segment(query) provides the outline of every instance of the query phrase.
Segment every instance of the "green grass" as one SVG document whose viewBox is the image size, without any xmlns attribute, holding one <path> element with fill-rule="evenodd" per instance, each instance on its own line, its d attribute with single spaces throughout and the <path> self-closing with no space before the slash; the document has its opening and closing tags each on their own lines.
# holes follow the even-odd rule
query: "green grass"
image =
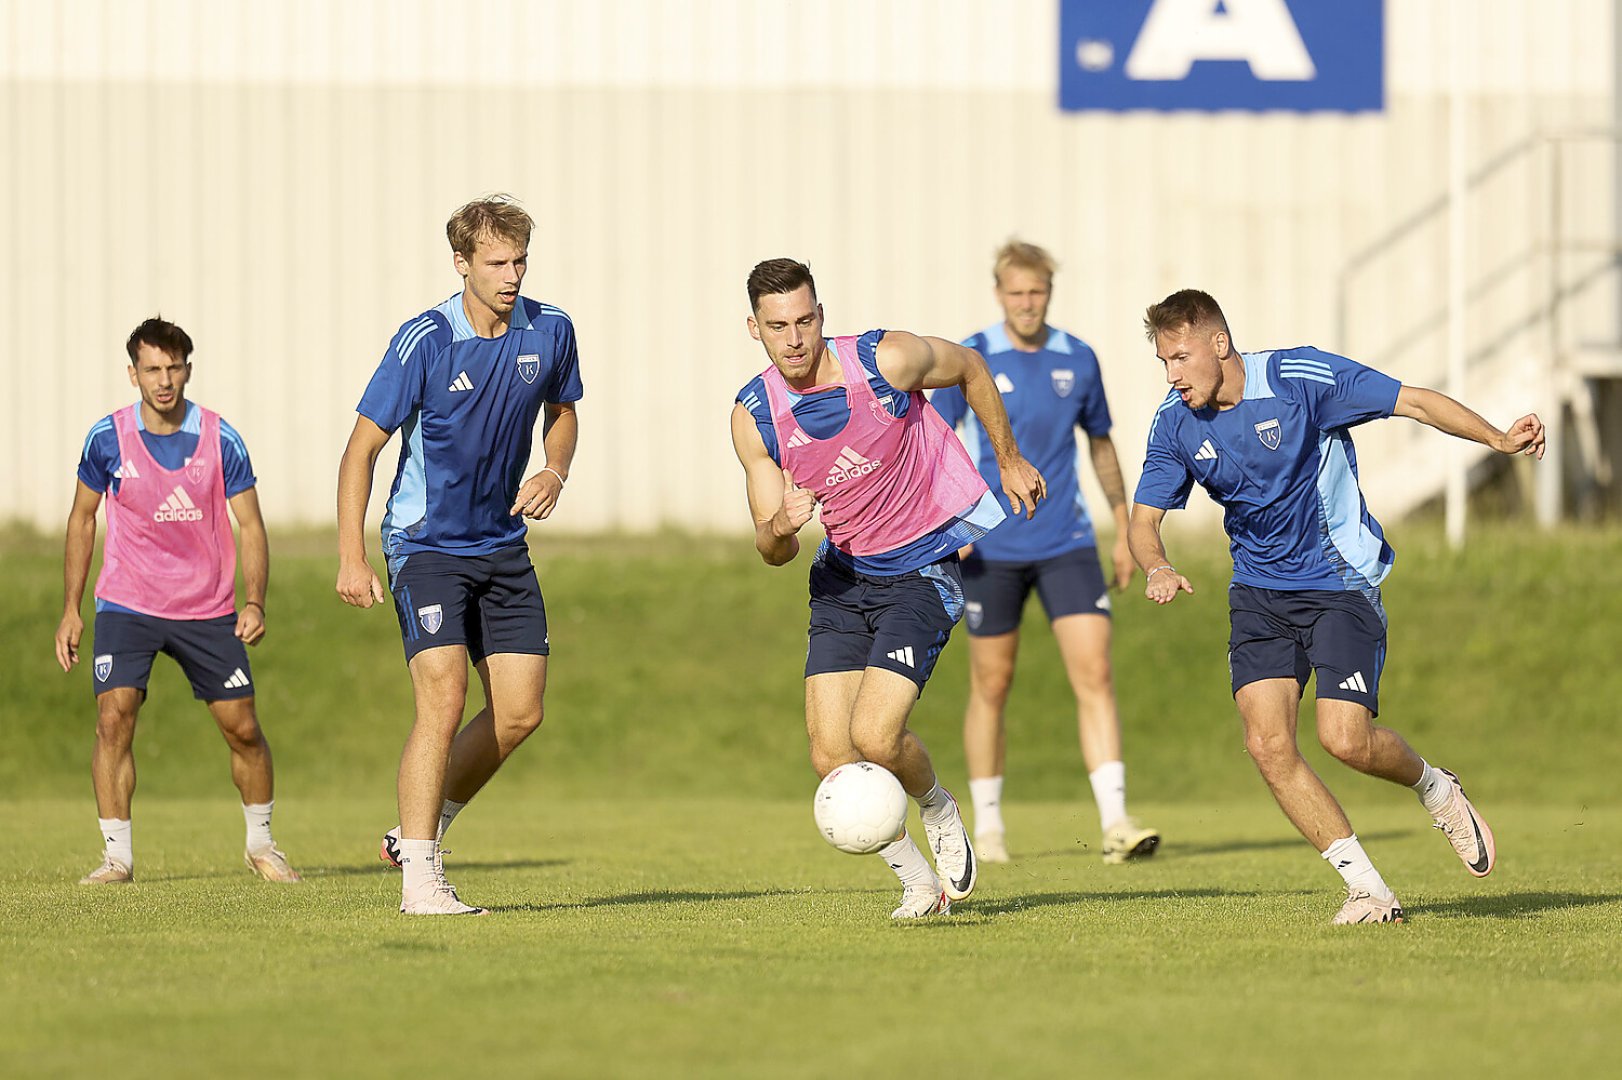
<svg viewBox="0 0 1622 1080">
<path fill-rule="evenodd" d="M 890 926 L 897 888 L 881 866 L 831 852 L 811 829 L 799 676 L 804 644 L 804 563 L 775 572 L 759 564 L 745 539 L 565 540 L 538 549 L 555 646 L 545 725 L 452 832 L 452 874 L 468 897 L 498 909 L 489 919 L 405 923 L 394 913 L 398 881 L 372 861 L 377 832 L 392 822 L 393 771 L 411 708 L 392 612 L 347 610 L 332 594 L 329 537 L 276 537 L 268 641 L 254 653 L 261 715 L 277 755 L 277 836 L 310 878 L 295 890 L 260 885 L 238 863 L 241 828 L 222 743 L 173 664 L 160 660 L 137 738 L 137 886 L 86 891 L 71 884 L 96 858 L 87 764 L 94 723 L 88 670 L 62 675 L 49 654 L 61 598 L 57 540 L 0 536 L 9 603 L 0 612 L 0 1006 L 0 1076 L 418 1075 L 1214 1075 L 1597 1073 L 1611 1061 L 1607 1032 L 1622 1007 L 1622 805 L 1615 793 L 1617 701 L 1622 700 L 1622 533 L 1481 531 L 1461 556 L 1448 553 L 1432 530 L 1398 530 L 1383 716 L 1430 758 L 1459 771 L 1498 832 L 1502 865 L 1485 882 L 1469 879 L 1408 794 L 1347 772 L 1302 738 L 1412 916 L 1406 926 L 1332 930 L 1337 880 L 1277 813 L 1245 756 L 1225 681 L 1225 553 L 1213 545 L 1174 545 L 1200 593 L 1158 610 L 1134 595 L 1116 599 L 1116 659 L 1133 807 L 1166 832 L 1165 850 L 1146 866 L 1101 866 L 1066 684 L 1034 604 L 1011 711 L 1007 804 L 1017 862 L 987 869 L 975 897 L 936 925 Z M 948 783 L 962 788 L 963 647 L 952 645 L 914 718 Z"/>
</svg>

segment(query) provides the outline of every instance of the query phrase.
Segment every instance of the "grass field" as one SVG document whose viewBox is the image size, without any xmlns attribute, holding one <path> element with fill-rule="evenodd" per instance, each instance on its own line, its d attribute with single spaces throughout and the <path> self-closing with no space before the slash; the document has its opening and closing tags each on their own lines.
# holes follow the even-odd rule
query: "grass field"
<svg viewBox="0 0 1622 1080">
<path fill-rule="evenodd" d="M 375 861 L 376 834 L 393 821 L 391 777 L 410 706 L 391 615 L 345 610 L 330 594 L 331 561 L 323 537 L 277 541 L 268 641 L 254 654 L 262 714 L 278 758 L 277 837 L 308 876 L 305 886 L 276 890 L 240 868 L 241 825 L 220 741 L 173 666 L 161 662 L 137 740 L 136 887 L 87 891 L 72 884 L 97 858 L 86 765 L 92 726 L 88 672 L 60 675 L 48 654 L 61 596 L 56 542 L 10 536 L 0 548 L 13 600 L 0 615 L 0 703 L 0 1076 L 536 1075 L 541 1076 L 1193 1076 L 1602 1074 L 1611 1068 L 1610 1031 L 1622 1002 L 1622 802 L 1616 795 L 1622 536 L 1597 530 L 1542 537 L 1488 531 L 1454 557 L 1426 530 L 1398 530 L 1385 716 L 1431 758 L 1458 770 L 1499 834 L 1500 868 L 1484 882 L 1469 878 L 1409 794 L 1348 773 L 1312 750 L 1411 916 L 1404 927 L 1329 928 L 1339 882 L 1276 812 L 1243 753 L 1225 684 L 1224 553 L 1210 545 L 1177 553 L 1201 592 L 1165 610 L 1118 600 L 1116 652 L 1133 807 L 1168 837 L 1147 865 L 1103 867 L 1061 674 L 1039 618 L 1032 620 L 1011 716 L 1008 812 L 1016 862 L 984 870 L 979 891 L 944 921 L 896 927 L 886 917 L 899 892 L 882 866 L 833 852 L 812 831 L 799 699 L 804 566 L 768 571 L 740 540 L 570 541 L 539 552 L 555 651 L 546 725 L 452 830 L 450 867 L 465 896 L 496 910 L 485 920 L 402 921 L 395 878 Z M 951 647 L 916 716 L 944 777 L 961 791 L 962 643 Z"/>
</svg>

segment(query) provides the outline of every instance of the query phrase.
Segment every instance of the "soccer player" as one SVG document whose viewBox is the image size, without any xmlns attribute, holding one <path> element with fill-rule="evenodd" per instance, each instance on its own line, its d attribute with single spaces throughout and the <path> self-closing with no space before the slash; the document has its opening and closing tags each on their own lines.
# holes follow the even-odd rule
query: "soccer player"
<svg viewBox="0 0 1622 1080">
<path fill-rule="evenodd" d="M 265 634 L 268 545 L 250 460 L 242 437 L 216 413 L 186 399 L 194 343 L 178 325 L 152 317 L 136 327 L 127 340 L 128 374 L 141 400 L 96 422 L 85 441 L 65 538 L 63 614 L 55 635 L 56 658 L 65 672 L 77 664 L 84 626 L 79 612 L 95 545 L 97 508 L 106 496 L 107 532 L 103 564 L 95 586 L 93 671 L 98 717 L 91 769 L 104 851 L 102 863 L 80 880 L 83 885 L 126 884 L 134 880 L 131 808 L 136 779 L 132 740 L 155 656 L 160 651 L 174 658 L 213 717 L 230 750 L 232 778 L 241 795 L 246 826 L 245 863 L 261 879 L 284 884 L 301 880 L 272 838 L 273 769 L 271 752 L 256 716 L 253 677 L 245 646 L 259 644 Z M 246 599 L 236 611 L 237 552 L 227 507 L 240 528 Z"/>
<path fill-rule="evenodd" d="M 963 342 L 986 358 L 1018 442 L 1059 497 L 1047 499 L 1030 519 L 1011 516 L 972 547 L 962 564 L 969 641 L 970 689 L 963 736 L 974 815 L 974 846 L 983 862 L 1005 862 L 1009 859 L 1001 810 L 1006 744 L 1005 708 L 1014 675 L 1022 610 L 1033 587 L 1042 601 L 1075 697 L 1080 742 L 1100 820 L 1102 860 L 1111 864 L 1154 854 L 1160 833 L 1127 815 L 1121 741 L 1110 663 L 1110 599 L 1099 559 L 1096 536 L 1079 483 L 1076 428 L 1087 434 L 1090 461 L 1116 520 L 1110 583 L 1124 589 L 1132 575 L 1125 490 L 1117 454 L 1110 437 L 1111 420 L 1096 356 L 1086 342 L 1046 323 L 1056 261 L 1040 246 L 1011 240 L 997 254 L 994 266 L 995 294 L 1005 318 Z M 987 485 L 999 485 L 998 463 L 979 421 L 968 412 L 961 390 L 947 387 L 931 398 L 948 424 L 959 425 L 965 443 Z"/>
<path fill-rule="evenodd" d="M 1333 921 L 1338 924 L 1402 921 L 1402 905 L 1366 855 L 1341 806 L 1300 754 L 1296 740 L 1297 712 L 1306 681 L 1316 671 L 1317 736 L 1328 753 L 1357 771 L 1412 788 L 1472 875 L 1488 875 L 1496 861 L 1494 836 L 1451 772 L 1428 764 L 1392 729 L 1374 725 L 1386 648 L 1386 618 L 1379 591 L 1395 557 L 1362 497 L 1349 428 L 1376 418 L 1400 415 L 1509 455 L 1543 456 L 1545 428 L 1535 415 L 1522 416 L 1504 433 L 1449 396 L 1400 382 L 1340 356 L 1307 347 L 1239 353 L 1218 303 L 1204 291 L 1183 290 L 1148 308 L 1144 324 L 1172 386 L 1152 425 L 1130 525 L 1132 555 L 1148 575 L 1147 598 L 1164 605 L 1195 589 L 1166 556 L 1160 533 L 1165 511 L 1182 507 L 1195 480 L 1222 506 L 1235 569 L 1229 591 L 1231 684 L 1245 729 L 1246 748 L 1285 815 L 1343 878 L 1349 895 Z"/>
<path fill-rule="evenodd" d="M 971 893 L 978 875 L 974 853 L 954 798 L 941 787 L 923 743 L 908 728 L 908 717 L 964 608 L 957 550 L 985 533 L 1005 515 L 954 436 L 920 391 L 959 385 L 996 449 L 1011 510 L 1031 512 L 1044 492 L 1042 477 L 1020 454 L 989 372 L 977 353 L 941 339 L 875 329 L 859 336 L 827 338 L 810 268 L 787 258 L 758 263 L 747 279 L 750 335 L 762 344 L 771 364 L 741 390 L 730 421 L 734 447 L 744 468 L 757 550 L 768 565 L 788 564 L 799 552 L 798 532 L 819 508 L 826 537 L 810 566 L 810 631 L 805 673 L 806 719 L 812 766 L 821 777 L 844 763 L 865 759 L 892 771 L 919 804 L 935 864 L 933 870 L 906 832 L 878 852 L 903 883 L 903 901 L 891 914 L 897 920 L 940 914 Z"/>
<path fill-rule="evenodd" d="M 439 842 L 455 816 L 542 720 L 549 640 L 543 599 L 527 547 L 525 517 L 543 521 L 553 512 L 568 477 L 578 437 L 576 403 L 582 394 L 573 324 L 563 310 L 520 296 L 533 221 L 509 196 L 499 195 L 470 202 L 451 216 L 446 229 L 462 291 L 400 326 L 361 399 L 356 422 L 338 471 L 339 570 L 335 588 L 345 602 L 365 609 L 384 600 L 382 585 L 368 562 L 362 530 L 375 460 L 396 429 L 402 433 L 400 458 L 382 527 L 382 544 L 415 700 L 415 720 L 402 753 L 398 777 L 399 825 L 383 837 L 382 858 L 403 870 L 401 912 L 428 915 L 480 915 L 485 911 L 462 902 L 445 877 Z M 485 705 L 465 726 L 461 725 L 471 660 L 482 683 Z M 526 479 L 536 421 L 544 410 L 544 464 Z"/>
</svg>

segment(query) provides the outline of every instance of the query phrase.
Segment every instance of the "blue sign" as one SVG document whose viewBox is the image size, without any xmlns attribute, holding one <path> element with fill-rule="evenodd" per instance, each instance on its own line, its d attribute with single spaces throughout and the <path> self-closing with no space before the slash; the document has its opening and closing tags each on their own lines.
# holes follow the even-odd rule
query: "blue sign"
<svg viewBox="0 0 1622 1080">
<path fill-rule="evenodd" d="M 1384 0 L 1060 0 L 1060 106 L 1066 110 L 1119 110 L 1378 111 L 1384 107 Z"/>
</svg>

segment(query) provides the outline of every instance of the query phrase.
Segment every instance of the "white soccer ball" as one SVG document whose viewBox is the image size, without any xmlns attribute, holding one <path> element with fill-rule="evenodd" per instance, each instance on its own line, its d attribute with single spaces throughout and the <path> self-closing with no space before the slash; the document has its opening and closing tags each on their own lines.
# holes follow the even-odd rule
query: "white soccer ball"
<svg viewBox="0 0 1622 1080">
<path fill-rule="evenodd" d="M 837 767 L 823 779 L 816 792 L 813 809 L 816 825 L 826 840 L 837 849 L 852 854 L 871 854 L 898 838 L 903 830 L 907 811 L 907 796 L 899 780 L 892 773 L 877 765 L 863 761 Z"/>
</svg>

